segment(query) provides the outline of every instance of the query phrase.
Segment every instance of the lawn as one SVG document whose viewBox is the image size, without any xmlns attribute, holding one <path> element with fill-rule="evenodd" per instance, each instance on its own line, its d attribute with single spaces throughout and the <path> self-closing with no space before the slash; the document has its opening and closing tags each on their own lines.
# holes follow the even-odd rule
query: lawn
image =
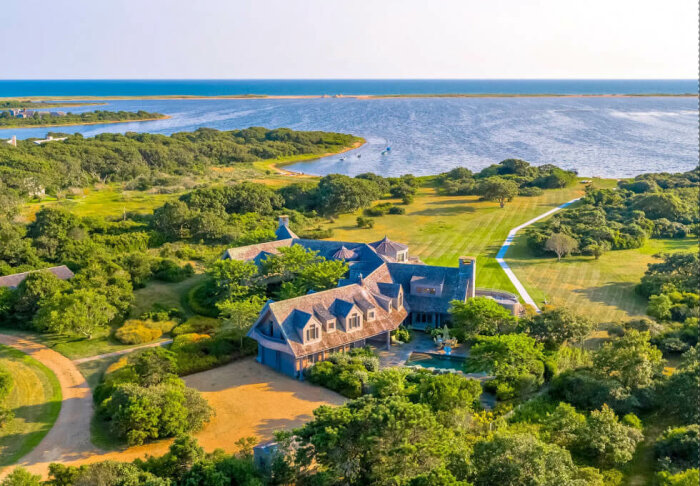
<svg viewBox="0 0 700 486">
<path fill-rule="evenodd" d="M 567 257 L 558 262 L 555 257 L 534 257 L 527 247 L 525 234 L 519 234 L 506 256 L 507 262 L 535 301 L 540 304 L 546 299 L 550 304 L 567 306 L 602 323 L 628 319 L 637 316 L 644 316 L 647 304 L 646 300 L 634 293 L 634 288 L 644 273 L 649 263 L 659 261 L 652 255 L 661 252 L 692 250 L 698 245 L 692 238 L 668 240 L 649 240 L 642 248 L 607 252 L 596 261 L 592 257 L 580 256 Z"/>
<path fill-rule="evenodd" d="M 437 196 L 433 188 L 422 188 L 417 195 L 414 202 L 406 206 L 406 215 L 387 215 L 373 218 L 375 223 L 373 228 L 359 229 L 356 225 L 356 219 L 360 212 L 341 216 L 330 225 L 334 229 L 333 240 L 368 242 L 375 241 L 387 235 L 390 239 L 409 245 L 409 254 L 418 257 L 428 265 L 457 266 L 459 256 L 477 256 L 477 287 L 516 291 L 495 259 L 496 254 L 511 229 L 563 203 L 583 195 L 583 187 L 579 185 L 568 188 L 545 191 L 543 195 L 535 197 L 517 197 L 501 209 L 497 202 L 482 201 L 476 196 Z"/>
<path fill-rule="evenodd" d="M 167 308 L 178 308 L 188 317 L 194 314 L 187 306 L 183 306 L 183 298 L 189 289 L 203 281 L 206 276 L 203 274 L 197 274 L 181 282 L 175 283 L 169 283 L 154 281 L 150 282 L 143 288 L 139 289 L 134 292 L 134 302 L 130 314 L 131 318 L 135 318 L 152 309 L 155 304 L 159 304 Z"/>
<path fill-rule="evenodd" d="M 7 406 L 13 410 L 16 417 L 0 430 L 0 468 L 14 463 L 34 448 L 51 428 L 60 411 L 62 398 L 60 386 L 56 377 L 50 370 L 33 358 L 21 352 L 0 344 L 0 363 L 8 368 L 14 379 L 14 386 L 6 402 Z"/>
</svg>

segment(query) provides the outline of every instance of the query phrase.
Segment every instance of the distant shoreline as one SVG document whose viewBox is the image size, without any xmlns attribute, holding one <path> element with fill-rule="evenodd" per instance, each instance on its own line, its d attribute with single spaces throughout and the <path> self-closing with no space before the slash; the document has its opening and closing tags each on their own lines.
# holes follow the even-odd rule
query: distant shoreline
<svg viewBox="0 0 700 486">
<path fill-rule="evenodd" d="M 670 94 L 666 93 L 622 94 L 571 94 L 549 93 L 460 93 L 441 93 L 431 94 L 413 93 L 415 94 L 343 95 L 267 95 L 260 94 L 242 95 L 153 95 L 131 96 L 41 96 L 0 97 L 0 101 L 17 100 L 38 102 L 43 101 L 55 101 L 76 102 L 88 100 L 95 101 L 124 100 L 213 100 L 230 99 L 234 100 L 247 99 L 266 99 L 270 100 L 297 99 L 376 99 L 399 98 L 548 98 L 622 98 L 663 97 L 667 98 L 680 97 L 684 98 L 691 97 L 697 97 L 698 93 Z"/>
<path fill-rule="evenodd" d="M 92 125 L 113 124 L 118 123 L 141 122 L 162 120 L 171 118 L 171 115 L 162 115 L 164 116 L 153 118 L 121 120 L 96 121 L 92 122 L 79 122 L 59 124 L 22 125 L 0 125 L 0 129 L 4 130 L 11 129 L 16 129 L 21 130 L 21 129 L 44 128 L 60 127 L 73 126 Z"/>
</svg>

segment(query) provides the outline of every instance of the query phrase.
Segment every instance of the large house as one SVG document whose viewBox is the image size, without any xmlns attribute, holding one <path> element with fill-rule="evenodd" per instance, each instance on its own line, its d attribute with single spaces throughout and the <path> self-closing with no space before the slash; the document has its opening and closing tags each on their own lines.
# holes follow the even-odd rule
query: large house
<svg viewBox="0 0 700 486">
<path fill-rule="evenodd" d="M 409 254 L 409 247 L 386 238 L 372 243 L 362 243 L 301 239 L 290 230 L 287 216 L 281 216 L 276 240 L 227 250 L 222 258 L 249 261 L 258 264 L 269 256 L 279 253 L 279 248 L 300 245 L 328 259 L 347 261 L 349 273 L 336 288 L 277 302 L 269 301 L 247 335 L 258 342 L 258 361 L 286 374 L 302 378 L 304 369 L 335 352 L 344 352 L 370 343 L 388 348 L 391 344 L 390 334 L 402 324 L 420 330 L 443 325 L 446 321 L 451 300 L 464 301 L 477 295 L 475 279 L 476 258 L 462 256 L 457 267 L 428 266 Z M 519 309 L 518 298 L 508 293 L 484 292 L 515 312 Z"/>
</svg>

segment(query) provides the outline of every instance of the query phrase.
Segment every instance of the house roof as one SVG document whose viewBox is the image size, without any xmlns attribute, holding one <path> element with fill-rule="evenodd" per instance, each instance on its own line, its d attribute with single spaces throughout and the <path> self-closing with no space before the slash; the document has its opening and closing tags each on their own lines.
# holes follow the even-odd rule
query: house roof
<svg viewBox="0 0 700 486">
<path fill-rule="evenodd" d="M 298 237 L 288 226 L 283 224 L 278 227 L 275 233 L 277 240 L 283 240 L 291 238 L 297 239 Z"/>
<path fill-rule="evenodd" d="M 355 251 L 349 249 L 342 244 L 341 248 L 336 251 L 333 255 L 333 259 L 339 259 L 350 260 L 354 259 L 358 256 Z"/>
<path fill-rule="evenodd" d="M 396 329 L 408 314 L 405 309 L 389 310 L 378 304 L 375 296 L 365 288 L 357 284 L 353 284 L 282 301 L 269 303 L 260 315 L 265 316 L 268 310 L 281 329 L 285 340 L 276 343 L 257 331 L 258 321 L 249 332 L 249 336 L 263 343 L 266 347 L 270 344 L 299 357 L 338 347 L 388 331 Z M 308 323 L 308 319 L 315 319 L 316 314 L 331 314 L 329 320 L 353 308 L 357 302 L 375 307 L 375 320 L 364 322 L 362 328 L 351 332 L 346 332 L 339 328 L 333 332 L 322 332 L 320 341 L 304 345 L 299 331 L 301 322 Z"/>
<path fill-rule="evenodd" d="M 392 241 L 386 236 L 381 240 L 377 241 L 369 244 L 380 254 L 385 255 L 389 255 L 394 254 L 398 252 L 403 251 L 408 249 L 407 245 Z"/>
<path fill-rule="evenodd" d="M 25 280 L 30 273 L 43 271 L 47 271 L 53 274 L 58 278 L 62 280 L 67 280 L 74 277 L 74 273 L 65 265 L 53 267 L 37 270 L 19 273 L 0 277 L 0 287 L 16 288 L 21 282 Z"/>
<path fill-rule="evenodd" d="M 222 258 L 226 259 L 227 258 L 234 260 L 244 260 L 242 261 L 254 260 L 260 253 L 273 254 L 279 254 L 278 248 L 292 246 L 293 242 L 293 239 L 286 239 L 262 243 L 227 249 Z"/>
</svg>

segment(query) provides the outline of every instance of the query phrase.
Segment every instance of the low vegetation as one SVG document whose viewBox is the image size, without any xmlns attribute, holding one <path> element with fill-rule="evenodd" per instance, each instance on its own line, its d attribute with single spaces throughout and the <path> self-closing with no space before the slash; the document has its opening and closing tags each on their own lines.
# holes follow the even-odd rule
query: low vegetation
<svg viewBox="0 0 700 486">
<path fill-rule="evenodd" d="M 80 113 L 69 113 L 59 116 L 53 116 L 46 112 L 35 112 L 32 117 L 20 118 L 14 116 L 8 111 L 0 111 L 0 127 L 4 128 L 15 127 L 89 124 L 152 120 L 166 118 L 165 115 L 158 113 L 151 113 L 140 110 L 136 112 L 128 112 L 124 111 L 114 112 L 100 110 Z"/>
</svg>

